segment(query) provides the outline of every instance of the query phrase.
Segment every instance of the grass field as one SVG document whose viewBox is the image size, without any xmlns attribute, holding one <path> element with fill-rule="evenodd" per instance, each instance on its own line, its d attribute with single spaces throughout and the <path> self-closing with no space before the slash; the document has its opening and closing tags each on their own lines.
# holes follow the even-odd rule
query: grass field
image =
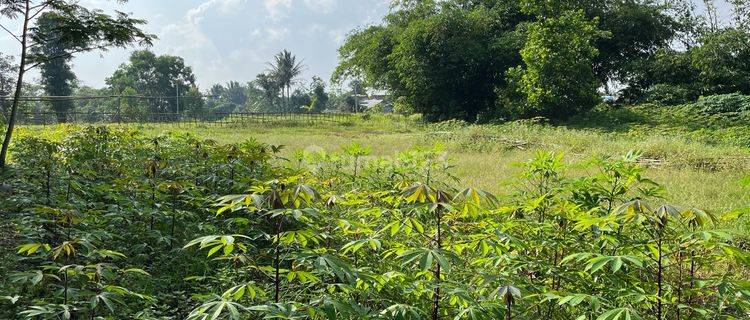
<svg viewBox="0 0 750 320">
<path fill-rule="evenodd" d="M 594 112 L 585 118 L 574 119 L 562 124 L 542 124 L 532 121 L 514 122 L 495 125 L 468 125 L 458 122 L 451 122 L 427 125 L 411 117 L 377 115 L 359 117 L 343 123 L 311 124 L 302 122 L 250 123 L 232 125 L 192 124 L 138 125 L 145 133 L 154 135 L 170 132 L 189 132 L 197 136 L 225 143 L 254 139 L 273 145 L 284 145 L 287 156 L 298 150 L 318 150 L 337 151 L 344 145 L 354 142 L 371 147 L 372 156 L 386 156 L 415 147 L 427 147 L 442 145 L 448 160 L 455 165 L 453 173 L 461 179 L 462 185 L 483 188 L 502 195 L 512 191 L 513 184 L 520 171 L 519 164 L 533 157 L 536 152 L 547 150 L 562 153 L 571 166 L 570 175 L 587 175 L 587 164 L 594 156 L 621 156 L 632 150 L 641 150 L 643 165 L 649 167 L 646 176 L 666 186 L 668 202 L 701 208 L 714 212 L 725 212 L 750 205 L 750 123 L 744 120 L 704 118 L 696 120 L 678 109 L 639 107 Z M 69 126 L 23 127 L 19 134 L 50 134 L 57 130 L 75 130 Z M 748 225 L 733 227 L 748 231 Z"/>
</svg>

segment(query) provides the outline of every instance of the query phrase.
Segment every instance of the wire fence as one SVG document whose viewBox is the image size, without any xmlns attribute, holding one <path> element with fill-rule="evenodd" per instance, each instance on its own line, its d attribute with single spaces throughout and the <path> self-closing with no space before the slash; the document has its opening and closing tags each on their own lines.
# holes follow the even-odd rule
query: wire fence
<svg viewBox="0 0 750 320">
<path fill-rule="evenodd" d="M 115 112 L 22 112 L 17 114 L 15 122 L 19 125 L 54 125 L 60 123 L 89 124 L 203 124 L 229 125 L 290 122 L 314 124 L 333 123 L 342 123 L 352 121 L 356 114 L 352 113 L 271 113 L 237 112 L 187 113 L 146 113 L 135 115 L 128 115 Z M 3 118 L 9 119 L 6 113 Z"/>
</svg>

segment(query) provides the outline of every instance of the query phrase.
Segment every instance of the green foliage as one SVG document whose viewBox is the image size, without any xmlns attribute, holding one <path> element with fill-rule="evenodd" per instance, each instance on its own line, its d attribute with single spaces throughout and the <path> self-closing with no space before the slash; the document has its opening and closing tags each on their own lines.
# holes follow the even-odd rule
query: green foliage
<svg viewBox="0 0 750 320">
<path fill-rule="evenodd" d="M 71 68 L 70 61 L 72 57 L 69 54 L 71 44 L 65 43 L 61 41 L 61 36 L 57 31 L 60 27 L 60 15 L 52 12 L 48 12 L 39 16 L 33 37 L 35 42 L 32 50 L 33 54 L 48 57 L 40 66 L 41 82 L 45 89 L 46 94 L 50 96 L 68 96 L 72 94 L 76 79 L 76 77 Z M 73 107 L 73 100 L 57 100 L 51 102 L 53 111 L 57 113 L 58 122 L 66 123 L 66 112 L 70 111 Z"/>
<path fill-rule="evenodd" d="M 729 114 L 750 114 L 750 96 L 734 93 L 735 94 L 714 95 L 702 97 L 696 102 L 688 106 L 697 113 L 706 115 Z"/>
<path fill-rule="evenodd" d="M 499 29 L 504 32 L 514 24 L 515 15 L 481 8 L 469 11 L 456 8 L 447 8 L 442 13 L 410 24 L 399 37 L 400 42 L 389 57 L 393 57 L 393 65 L 401 86 L 397 94 L 404 96 L 417 112 L 424 114 L 434 120 L 444 120 L 448 118 L 456 118 L 474 122 L 479 114 L 491 109 L 494 93 L 494 87 L 502 83 L 504 71 L 518 63 L 518 54 L 514 47 L 517 43 L 512 34 L 497 33 Z"/>
<path fill-rule="evenodd" d="M 669 106 L 687 103 L 692 100 L 693 93 L 688 89 L 679 85 L 673 85 L 664 83 L 660 83 L 650 87 L 647 93 L 647 101 L 655 103 L 664 106 Z"/>
<path fill-rule="evenodd" d="M 324 81 L 320 77 L 314 76 L 311 83 L 310 88 L 310 94 L 315 104 L 311 105 L 310 111 L 315 112 L 322 112 L 328 107 L 330 98 L 328 93 L 326 91 L 326 85 Z"/>
<path fill-rule="evenodd" d="M 282 98 L 286 100 L 282 110 L 285 112 L 293 111 L 291 86 L 295 84 L 304 69 L 302 62 L 297 60 L 296 56 L 289 51 L 283 50 L 275 55 L 273 62 L 269 63 L 269 77 L 274 80 L 281 92 Z"/>
<path fill-rule="evenodd" d="M 603 2 L 599 1 L 500 1 L 492 0 L 474 1 L 452 0 L 448 1 L 402 1 L 395 3 L 383 23 L 352 32 L 339 50 L 340 63 L 333 75 L 333 80 L 362 79 L 370 87 L 388 90 L 398 100 L 432 121 L 460 119 L 470 122 L 491 120 L 495 118 L 516 118 L 541 115 L 561 116 L 546 109 L 553 102 L 537 101 L 538 93 L 532 94 L 530 109 L 525 106 L 529 96 L 517 92 L 546 91 L 558 84 L 566 85 L 546 96 L 560 96 L 558 104 L 566 104 L 567 112 L 559 112 L 564 116 L 588 110 L 595 102 L 596 89 L 613 80 L 628 84 L 636 83 L 643 70 L 637 67 L 652 58 L 658 49 L 669 45 L 678 26 L 665 7 L 646 1 Z M 524 64 L 543 79 L 533 80 L 534 75 L 529 75 L 524 83 L 520 83 L 520 69 Z M 530 57 L 537 55 L 532 48 L 548 51 L 537 65 Z M 569 84 L 580 79 L 582 83 L 579 88 Z M 533 71 L 542 67 L 540 63 L 550 63 L 545 70 Z M 545 45 L 543 39 L 555 39 Z M 508 81 L 508 72 L 516 76 Z M 579 26 L 584 34 L 576 35 Z M 529 39 L 537 43 L 524 45 Z M 527 58 L 522 60 L 525 46 Z M 547 89 L 541 81 L 549 81 Z M 606 33 L 611 37 L 600 37 Z"/>
<path fill-rule="evenodd" d="M 750 31 L 729 28 L 715 33 L 705 35 L 701 40 L 701 46 L 697 47 L 691 51 L 693 62 L 705 84 L 704 94 L 729 93 L 740 92 L 744 94 L 750 94 L 750 56 Z"/>
<path fill-rule="evenodd" d="M 750 67 L 748 63 L 750 31 L 734 28 L 726 28 L 705 33 L 698 39 L 698 43 L 684 51 L 666 50 L 661 50 L 649 61 L 634 67 L 637 71 L 634 80 L 630 84 L 631 88 L 625 91 L 627 98 L 636 101 L 648 101 L 666 103 L 661 96 L 643 95 L 644 92 L 663 92 L 665 88 L 670 88 L 673 92 L 666 95 L 674 95 L 678 90 L 682 99 L 665 99 L 672 103 L 682 103 L 694 101 L 701 95 L 709 95 L 739 93 L 746 94 L 750 93 L 750 85 L 747 80 Z"/>
<path fill-rule="evenodd" d="M 176 97 L 178 85 L 182 96 L 196 87 L 195 77 L 191 67 L 187 66 L 182 58 L 168 55 L 158 56 L 147 50 L 132 52 L 128 62 L 120 66 L 106 81 L 110 91 L 121 93 L 131 89 L 143 95 L 155 97 Z M 177 99 L 151 99 L 146 101 L 132 101 L 128 103 L 137 103 L 143 105 L 136 108 L 147 108 L 149 113 L 177 113 Z M 186 98 L 180 99 L 180 111 L 201 109 L 202 97 Z"/>
<path fill-rule="evenodd" d="M 185 281 L 186 272 L 200 274 L 212 267 L 177 248 L 211 227 L 203 224 L 202 217 L 219 193 L 233 193 L 243 182 L 265 175 L 270 148 L 251 141 L 231 146 L 222 146 L 188 136 L 172 136 L 149 139 L 130 129 L 91 128 L 65 134 L 54 141 L 24 137 L 15 144 L 13 157 L 25 160 L 11 182 L 19 191 L 2 203 L 3 209 L 13 213 L 15 235 L 11 241 L 18 255 L 8 262 L 22 267 L 2 276 L 2 294 L 13 292 L 10 303 L 3 302 L 1 318 L 88 318 L 125 316 L 144 319 L 153 319 L 166 315 L 185 317 L 193 307 L 184 304 L 193 285 Z M 234 247 L 223 237 L 222 252 L 228 254 L 249 249 L 241 245 Z M 260 295 L 249 287 L 237 288 L 232 293 L 235 297 Z M 209 239 L 205 243 L 216 245 Z"/>
<path fill-rule="evenodd" d="M 605 34 L 596 28 L 596 23 L 587 21 L 582 12 L 567 11 L 560 16 L 533 23 L 528 26 L 528 38 L 521 52 L 525 67 L 511 70 L 510 77 L 519 82 L 519 89 L 525 97 L 525 113 L 529 115 L 541 115 L 557 119 L 563 118 L 589 110 L 599 103 L 596 90 L 599 85 L 592 66 L 593 59 L 599 54 L 594 42 Z"/>
<path fill-rule="evenodd" d="M 276 158 L 274 148 L 251 141 L 230 146 L 186 136 L 146 137 L 135 131 L 98 127 L 67 133 L 52 141 L 37 137 L 18 140 L 14 158 L 26 160 L 15 164 L 11 183 L 19 191 L 2 204 L 15 224 L 9 273 L 0 276 L 3 318 L 98 317 L 220 319 L 415 319 L 430 318 L 485 319 L 511 318 L 524 319 L 605 319 L 740 318 L 750 310 L 747 279 L 750 257 L 740 239 L 720 226 L 735 222 L 741 211 L 725 214 L 663 204 L 663 187 L 646 177 L 636 151 L 621 158 L 600 157 L 592 160 L 590 174 L 571 178 L 564 156 L 542 152 L 524 164 L 513 193 L 500 197 L 476 188 L 457 188 L 440 148 L 418 149 L 387 158 L 371 156 L 371 150 L 358 144 L 347 145 L 340 153 L 298 153 L 290 160 Z"/>
<path fill-rule="evenodd" d="M 65 47 L 63 57 L 69 57 L 76 53 L 104 50 L 111 47 L 125 47 L 133 44 L 150 45 L 155 36 L 146 33 L 139 28 L 146 21 L 133 18 L 128 14 L 118 11 L 113 15 L 107 14 L 100 10 L 91 10 L 74 1 L 58 0 L 46 0 L 42 1 L 26 0 L 7 0 L 0 3 L 0 15 L 11 20 L 22 19 L 20 35 L 16 35 L 9 31 L 14 39 L 18 41 L 21 53 L 18 69 L 15 89 L 7 128 L 0 151 L 0 170 L 5 170 L 7 161 L 8 151 L 13 134 L 16 116 L 19 110 L 20 98 L 24 89 L 24 76 L 26 72 L 54 57 L 49 55 L 45 50 L 34 50 L 34 43 L 48 43 L 41 38 L 49 36 L 49 32 L 35 32 L 34 26 L 42 13 L 54 14 L 54 40 Z"/>
</svg>

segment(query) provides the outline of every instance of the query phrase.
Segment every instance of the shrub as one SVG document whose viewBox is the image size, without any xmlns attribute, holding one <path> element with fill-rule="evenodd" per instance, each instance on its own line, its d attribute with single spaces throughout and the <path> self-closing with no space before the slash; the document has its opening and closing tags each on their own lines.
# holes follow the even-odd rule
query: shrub
<svg viewBox="0 0 750 320">
<path fill-rule="evenodd" d="M 563 119 L 592 109 L 599 101 L 596 90 L 600 85 L 592 67 L 592 61 L 599 53 L 594 42 L 604 35 L 596 26 L 595 22 L 590 21 L 580 12 L 566 12 L 558 17 L 546 19 L 529 25 L 527 42 L 520 52 L 524 62 L 524 67 L 517 67 L 508 71 L 508 76 L 511 81 L 520 81 L 516 84 L 525 97 L 527 107 L 526 116 L 544 116 L 554 119 Z"/>
<path fill-rule="evenodd" d="M 657 84 L 650 88 L 647 93 L 647 101 L 661 105 L 668 106 L 682 104 L 686 103 L 692 100 L 690 90 L 680 85 L 662 84 Z"/>
<path fill-rule="evenodd" d="M 393 100 L 392 107 L 392 112 L 398 114 L 406 115 L 410 115 L 415 113 L 415 108 L 411 105 L 410 105 L 405 97 L 397 97 L 394 102 Z"/>
<path fill-rule="evenodd" d="M 750 96 L 744 95 L 737 93 L 725 94 L 702 97 L 695 103 L 691 105 L 691 109 L 698 112 L 706 114 L 738 113 L 750 112 Z"/>
</svg>

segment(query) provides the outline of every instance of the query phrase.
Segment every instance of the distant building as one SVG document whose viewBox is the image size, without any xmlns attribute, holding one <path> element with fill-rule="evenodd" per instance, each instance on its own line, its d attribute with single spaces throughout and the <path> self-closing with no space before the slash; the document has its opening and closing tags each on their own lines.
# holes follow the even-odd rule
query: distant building
<svg viewBox="0 0 750 320">
<path fill-rule="evenodd" d="M 368 96 L 364 96 L 360 97 L 360 104 L 362 110 L 369 110 L 375 108 L 379 108 L 380 112 L 388 113 L 393 112 L 392 103 L 390 98 L 385 94 L 372 94 Z"/>
</svg>

